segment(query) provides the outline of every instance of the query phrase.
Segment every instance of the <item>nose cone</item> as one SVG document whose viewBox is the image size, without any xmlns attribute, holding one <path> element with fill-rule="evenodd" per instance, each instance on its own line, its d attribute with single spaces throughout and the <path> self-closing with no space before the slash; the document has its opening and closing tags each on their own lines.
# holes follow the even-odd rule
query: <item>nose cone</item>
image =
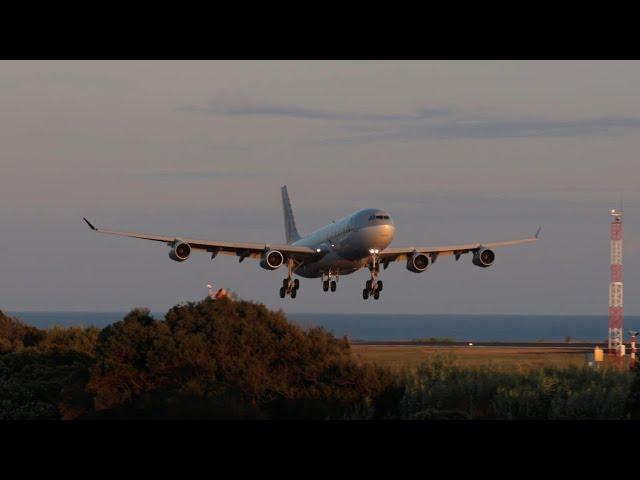
<svg viewBox="0 0 640 480">
<path fill-rule="evenodd" d="M 371 249 L 378 250 L 382 250 L 388 246 L 392 241 L 395 233 L 395 228 L 394 223 L 389 214 L 383 210 L 370 208 L 358 211 L 354 216 L 354 224 L 357 229 L 356 239 L 358 255 L 368 255 Z"/>
<path fill-rule="evenodd" d="M 363 230 L 363 242 L 367 250 L 372 249 L 382 250 L 388 246 L 393 240 L 395 232 L 395 227 L 391 224 L 384 224 L 382 225 L 377 225 L 368 227 Z"/>
<path fill-rule="evenodd" d="M 386 248 L 392 241 L 394 237 L 395 232 L 395 228 L 393 224 L 387 224 L 385 225 L 379 225 L 373 228 L 377 229 L 376 240 L 376 245 L 371 248 L 381 249 L 379 250 Z"/>
</svg>

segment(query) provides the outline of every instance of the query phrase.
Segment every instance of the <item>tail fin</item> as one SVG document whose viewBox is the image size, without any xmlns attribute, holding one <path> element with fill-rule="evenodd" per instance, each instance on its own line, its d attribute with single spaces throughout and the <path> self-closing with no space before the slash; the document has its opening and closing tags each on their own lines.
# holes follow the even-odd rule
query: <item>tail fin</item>
<svg viewBox="0 0 640 480">
<path fill-rule="evenodd" d="M 290 202 L 286 185 L 281 188 L 283 206 L 284 216 L 285 231 L 286 239 L 287 243 L 290 244 L 300 239 L 300 236 L 297 230 Z"/>
</svg>

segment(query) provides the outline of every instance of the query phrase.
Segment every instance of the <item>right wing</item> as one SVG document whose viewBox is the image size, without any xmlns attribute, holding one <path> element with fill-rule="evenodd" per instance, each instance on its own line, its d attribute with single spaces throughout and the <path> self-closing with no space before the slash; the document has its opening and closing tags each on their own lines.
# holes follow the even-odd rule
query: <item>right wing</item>
<svg viewBox="0 0 640 480">
<path fill-rule="evenodd" d="M 280 244 L 251 243 L 239 242 L 225 242 L 201 240 L 172 236 L 166 236 L 147 234 L 134 232 L 110 230 L 98 228 L 93 225 L 85 218 L 83 218 L 92 230 L 101 233 L 112 235 L 136 238 L 164 243 L 171 246 L 180 241 L 186 243 L 194 250 L 206 251 L 212 254 L 212 258 L 219 254 L 234 256 L 240 257 L 240 262 L 245 258 L 254 258 L 258 259 L 262 257 L 263 253 L 269 250 L 277 250 L 281 252 L 285 258 L 291 258 L 298 261 L 303 261 L 312 257 L 318 257 L 323 254 L 309 247 Z"/>
<path fill-rule="evenodd" d="M 491 248 L 531 243 L 537 241 L 541 230 L 541 226 L 533 237 L 521 239 L 496 242 L 480 243 L 427 247 L 392 247 L 382 250 L 379 254 L 379 258 L 384 265 L 394 261 L 404 261 L 411 255 L 415 253 L 421 253 L 429 255 L 434 259 L 439 256 L 454 255 L 457 259 L 463 254 L 476 251 L 482 248 Z"/>
</svg>

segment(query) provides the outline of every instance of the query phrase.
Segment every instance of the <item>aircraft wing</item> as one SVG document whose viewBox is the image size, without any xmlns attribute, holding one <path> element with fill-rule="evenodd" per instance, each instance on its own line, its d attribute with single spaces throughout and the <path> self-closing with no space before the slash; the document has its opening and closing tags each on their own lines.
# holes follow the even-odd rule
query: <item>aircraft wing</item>
<svg viewBox="0 0 640 480">
<path fill-rule="evenodd" d="M 315 250 L 308 247 L 279 244 L 251 243 L 241 242 L 225 242 L 202 240 L 171 236 L 164 236 L 133 232 L 109 230 L 95 227 L 85 217 L 84 219 L 91 229 L 97 232 L 112 235 L 144 239 L 164 243 L 171 246 L 177 241 L 181 241 L 190 245 L 193 250 L 197 250 L 209 252 L 214 258 L 217 254 L 221 254 L 240 257 L 240 262 L 245 258 L 260 258 L 264 252 L 270 249 L 280 251 L 287 258 L 293 258 L 299 260 L 303 260 L 310 257 L 321 255 Z"/>
<path fill-rule="evenodd" d="M 380 252 L 378 256 L 381 262 L 386 266 L 389 262 L 406 260 L 412 254 L 417 253 L 421 253 L 435 257 L 443 255 L 454 255 L 457 261 L 462 254 L 476 251 L 482 248 L 491 248 L 516 245 L 534 242 L 538 240 L 541 228 L 538 228 L 536 234 L 532 237 L 521 239 L 497 242 L 480 243 L 427 247 L 394 247 L 388 248 Z"/>
</svg>

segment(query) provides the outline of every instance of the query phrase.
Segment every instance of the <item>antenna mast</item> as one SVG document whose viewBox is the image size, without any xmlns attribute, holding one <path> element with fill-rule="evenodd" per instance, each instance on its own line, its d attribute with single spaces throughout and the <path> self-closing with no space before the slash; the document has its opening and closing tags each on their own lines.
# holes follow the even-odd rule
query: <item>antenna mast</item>
<svg viewBox="0 0 640 480">
<path fill-rule="evenodd" d="M 621 354 L 623 342 L 623 241 L 622 236 L 623 230 L 622 209 L 618 210 L 613 209 L 610 214 L 613 218 L 611 225 L 611 238 L 610 242 L 611 258 L 611 282 L 609 288 L 609 316 L 608 345 L 609 353 Z"/>
</svg>

